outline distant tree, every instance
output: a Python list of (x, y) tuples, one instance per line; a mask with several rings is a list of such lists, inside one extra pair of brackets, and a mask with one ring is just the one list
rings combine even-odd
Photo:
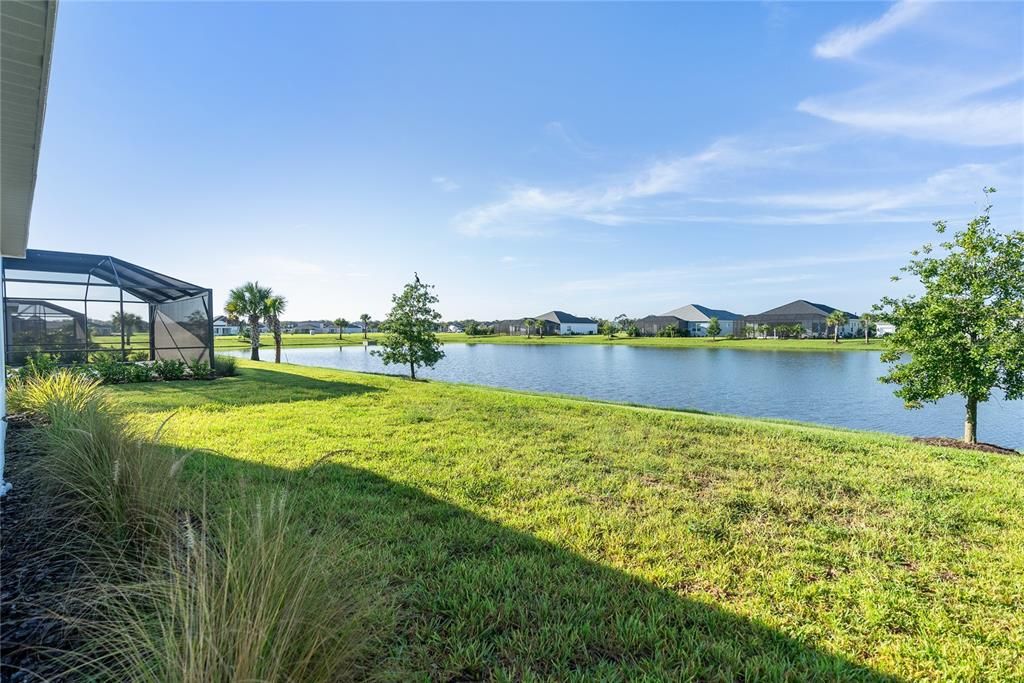
[(722, 331), (721, 325), (717, 317), (710, 317), (709, 324), (707, 330), (707, 334), (713, 337), (713, 339), (717, 340), (717, 337)]
[(535, 320), (531, 318), (526, 318), (524, 321), (524, 325), (526, 329), (528, 340), (531, 336), (532, 331), (536, 324)]
[(144, 321), (140, 316), (132, 313), (126, 313), (122, 314), (116, 311), (112, 316), (112, 327), (116, 329), (126, 337), (128, 342), (130, 343), (131, 338), (137, 328), (141, 327)]
[(349, 321), (344, 318), (338, 318), (333, 321), (334, 325), (338, 328), (339, 334), (339, 340), (342, 340), (345, 329), (349, 326)]
[[(880, 381), (900, 385), (894, 392), (911, 409), (956, 393), (965, 399), (964, 442), (976, 443), (978, 403), (988, 401), (994, 388), (1002, 391), (1008, 401), (1024, 398), (1024, 230), (1002, 233), (991, 226), (990, 204), (961, 231), (939, 245), (945, 254), (934, 257), (931, 243), (912, 253), (913, 259), (900, 270), (916, 278), (923, 287), (923, 295), (884, 299), (874, 310), (879, 318), (895, 325), (895, 332), (886, 336), (882, 360), (890, 364), (889, 372)], [(945, 221), (933, 224), (940, 235), (947, 231)], [(986, 197), (995, 190), (986, 187)]]
[(473, 336), (477, 334), (478, 330), (478, 322), (471, 320), (466, 322), (464, 327), (464, 331), (467, 336)]
[(363, 331), (364, 341), (368, 340), (368, 330), (371, 317), (368, 313), (364, 313), (360, 315), (360, 320), (363, 326)]
[(801, 338), (805, 334), (805, 330), (802, 324), (798, 323), (795, 323), (789, 326), (789, 333), (793, 338), (797, 339)]
[(613, 321), (617, 328), (624, 331), (629, 329), (629, 327), (633, 324), (633, 320), (626, 315), (625, 313), (621, 313), (614, 317)]
[(834, 342), (839, 344), (839, 336), (841, 328), (848, 323), (848, 317), (844, 312), (837, 309), (833, 311), (827, 316), (826, 321), (833, 329), (834, 333)]
[(763, 338), (767, 338), (770, 330), (769, 325), (765, 324), (761, 324), (757, 326), (757, 328), (759, 333)]
[(613, 321), (600, 319), (599, 322), (599, 332), (604, 335), (609, 339), (613, 338), (617, 330), (615, 323)]
[(543, 339), (544, 335), (546, 322), (542, 319), (535, 319), (536, 328), (539, 338)]
[(676, 325), (672, 325), (670, 324), (663, 327), (656, 332), (656, 336), (661, 337), (676, 337), (680, 336), (679, 329)]
[(861, 326), (864, 333), (865, 344), (870, 344), (870, 335), (874, 327), (874, 316), (870, 313), (863, 313), (860, 318)]
[(393, 306), (382, 326), (383, 333), (382, 350), (373, 350), (374, 354), (380, 356), (385, 364), (405, 364), (409, 366), (411, 379), (416, 379), (416, 368), (422, 366), (433, 367), (444, 355), (434, 330), (442, 315), (432, 307), (439, 301), (432, 291), (433, 286), (422, 283), (416, 273), (413, 282), (406, 285), (401, 294), (392, 295)]
[(275, 346), (275, 363), (281, 363), (281, 350), (282, 345), (281, 322), (280, 317), (284, 312), (287, 305), (287, 301), (285, 297), (278, 295), (271, 295), (266, 301), (265, 310), (268, 323), (274, 338)]
[(632, 338), (638, 337), (640, 334), (640, 330), (637, 325), (633, 321), (630, 325), (627, 330), (627, 335)]
[(230, 290), (225, 310), (232, 310), (237, 315), (247, 319), (250, 332), (251, 360), (259, 361), (260, 319), (266, 316), (266, 302), (273, 295), (272, 288), (260, 286), (258, 282), (248, 282), (243, 285)]

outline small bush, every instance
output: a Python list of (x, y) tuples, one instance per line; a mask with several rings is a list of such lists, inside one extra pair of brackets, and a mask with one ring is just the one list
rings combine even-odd
[(37, 377), (45, 377), (55, 373), (59, 368), (58, 361), (53, 355), (42, 353), (34, 353), (26, 358), (24, 364), (16, 372), (17, 378), (22, 381)]
[(196, 379), (210, 379), (214, 376), (213, 371), (209, 363), (203, 360), (195, 360), (188, 363), (188, 372), (191, 378)]
[(214, 358), (214, 370), (217, 376), (226, 377), (231, 377), (237, 375), (237, 359), (231, 356), (217, 355)]
[(169, 381), (184, 379), (187, 367), (184, 361), (176, 359), (163, 359), (154, 362), (152, 365), (153, 372), (161, 379)]
[(92, 361), (90, 368), (103, 383), (115, 384), (127, 382), (127, 375), (126, 364), (114, 353), (105, 352), (95, 354)]

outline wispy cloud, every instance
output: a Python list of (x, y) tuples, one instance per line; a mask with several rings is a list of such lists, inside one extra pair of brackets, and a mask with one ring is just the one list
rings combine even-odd
[(906, 256), (911, 247), (899, 249), (881, 249), (856, 253), (812, 255), (794, 258), (715, 263), (700, 262), (677, 268), (619, 272), (608, 277), (579, 279), (566, 282), (561, 285), (562, 291), (578, 293), (645, 291), (663, 288), (668, 284), (684, 284), (694, 282), (706, 282), (708, 277), (727, 278), (732, 282), (747, 275), (744, 282), (750, 284), (765, 284), (789, 282), (817, 277), (814, 273), (803, 273), (796, 275), (770, 275), (771, 271), (833, 267), (837, 265), (893, 261)]
[(910, 23), (923, 13), (927, 7), (927, 3), (904, 0), (893, 5), (879, 18), (871, 22), (855, 26), (843, 26), (831, 32), (815, 45), (814, 54), (819, 57), (828, 59), (853, 57), (860, 50), (890, 33)]
[(462, 187), (459, 183), (445, 176), (434, 176), (430, 181), (442, 190), (446, 192), (453, 192), (458, 190)]
[[(864, 84), (846, 92), (806, 97), (797, 106), (798, 111), (845, 126), (877, 133), (966, 146), (1021, 145), (1024, 141), (1024, 102), (1018, 89), (1012, 93), (1006, 89), (1024, 77), (1021, 67), (1019, 37), (997, 40), (994, 34), (1008, 21), (1020, 22), (1019, 14), (1004, 15), (998, 5), (979, 8), (949, 3), (898, 2), (876, 21), (859, 26), (839, 28), (826, 36), (813, 48), (817, 57), (852, 59), (868, 76)], [(926, 41), (927, 49), (910, 51), (891, 35), (911, 24)], [(854, 59), (865, 46), (878, 43), (871, 61)]]
[(746, 147), (733, 138), (722, 138), (695, 154), (658, 160), (629, 173), (622, 173), (606, 182), (570, 189), (549, 189), (536, 186), (522, 186), (511, 188), (504, 199), (472, 208), (457, 215), (453, 223), (461, 233), (472, 236), (543, 234), (545, 225), (556, 219), (579, 221), (606, 226), (618, 226), (636, 222), (657, 222), (665, 218), (651, 213), (650, 199), (695, 192), (712, 172), (732, 168), (752, 168), (782, 164), (787, 159), (809, 149), (802, 146)]

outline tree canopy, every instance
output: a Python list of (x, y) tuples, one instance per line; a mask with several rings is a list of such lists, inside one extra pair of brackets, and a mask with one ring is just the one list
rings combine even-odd
[[(895, 332), (886, 337), (882, 360), (890, 364), (889, 372), (881, 381), (901, 385), (894, 392), (911, 409), (951, 394), (965, 398), (964, 440), (970, 443), (977, 441), (977, 405), (988, 400), (993, 390), (1001, 390), (1008, 401), (1024, 397), (1024, 231), (1000, 232), (991, 225), (990, 204), (961, 231), (934, 247), (929, 243), (911, 254), (914, 258), (900, 271), (920, 281), (924, 294), (885, 299), (874, 309), (879, 318), (895, 325)], [(933, 224), (940, 235), (947, 231), (945, 221)], [(987, 188), (986, 196), (995, 190)]]
[(383, 334), (382, 349), (372, 351), (376, 355), (380, 356), (385, 364), (403, 364), (409, 366), (411, 379), (415, 379), (417, 367), (432, 367), (445, 355), (434, 331), (441, 320), (441, 315), (433, 307), (439, 300), (433, 293), (434, 286), (423, 283), (416, 274), (414, 281), (406, 285), (401, 293), (392, 296), (392, 308), (381, 327)]

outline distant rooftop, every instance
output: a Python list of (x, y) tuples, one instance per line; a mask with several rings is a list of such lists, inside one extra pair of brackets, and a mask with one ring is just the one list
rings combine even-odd
[(708, 322), (713, 316), (720, 321), (725, 321), (736, 320), (742, 317), (738, 314), (728, 311), (720, 309), (713, 309), (697, 304), (690, 304), (662, 314), (665, 316), (674, 316), (688, 322)]
[(536, 319), (559, 323), (565, 323), (596, 324), (596, 321), (590, 318), (576, 316), (563, 311), (553, 310), (537, 317)]

